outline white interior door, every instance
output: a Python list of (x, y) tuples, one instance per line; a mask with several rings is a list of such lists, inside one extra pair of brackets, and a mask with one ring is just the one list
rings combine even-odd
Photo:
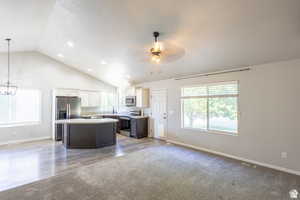
[(167, 130), (167, 91), (165, 90), (153, 90), (151, 96), (151, 109), (152, 127), (151, 125), (152, 133), (153, 137), (162, 139), (166, 138)]

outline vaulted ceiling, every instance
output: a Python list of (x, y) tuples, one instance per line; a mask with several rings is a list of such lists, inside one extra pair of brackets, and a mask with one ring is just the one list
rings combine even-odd
[[(300, 0), (184, 0), (131, 0), (127, 1), (121, 0), (28, 0), (24, 1), (14, 0), (0, 0), (0, 38), (13, 37), (13, 51), (38, 51), (92, 76), (116, 85), (123, 84), (125, 79), (131, 82), (139, 82), (164, 79), (176, 76), (258, 64), (283, 60), (300, 58)], [(168, 63), (157, 64), (146, 62), (142, 58), (148, 51), (153, 42), (152, 31), (161, 31), (161, 42), (170, 43), (184, 50), (180, 58)], [(6, 51), (4, 41), (0, 45), (0, 51)]]

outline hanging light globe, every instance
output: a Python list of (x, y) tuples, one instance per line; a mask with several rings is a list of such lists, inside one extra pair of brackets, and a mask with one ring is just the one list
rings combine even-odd
[(11, 39), (9, 38), (7, 39), (6, 39), (8, 47), (7, 60), (7, 82), (5, 84), (1, 85), (0, 86), (0, 95), (16, 95), (17, 89), (18, 87), (14, 85), (11, 84), (10, 79), (10, 43)]

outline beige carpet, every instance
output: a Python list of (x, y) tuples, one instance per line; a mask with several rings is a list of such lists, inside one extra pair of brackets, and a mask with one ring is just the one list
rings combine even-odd
[(300, 177), (260, 167), (254, 168), (250, 166), (243, 165), (238, 161), (233, 160), (201, 152), (195, 151), (172, 145), (161, 145), (163, 146), (152, 147), (120, 157), (112, 158), (53, 177), (6, 191), (0, 193), (0, 200), (18, 200), (22, 199), (27, 200), (78, 200), (147, 200), (230, 200), (283, 200), (290, 199), (288, 193), (292, 189), (296, 189), (300, 192)]

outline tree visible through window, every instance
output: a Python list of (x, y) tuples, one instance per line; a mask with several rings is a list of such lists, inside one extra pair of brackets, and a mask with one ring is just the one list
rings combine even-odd
[(198, 129), (219, 131), (224, 132), (237, 133), (238, 123), (237, 114), (238, 116), (238, 86), (237, 82), (224, 82), (222, 83), (205, 85), (193, 87), (188, 87), (182, 88), (182, 95), (181, 99), (182, 103), (182, 124), (183, 128), (193, 128)]

